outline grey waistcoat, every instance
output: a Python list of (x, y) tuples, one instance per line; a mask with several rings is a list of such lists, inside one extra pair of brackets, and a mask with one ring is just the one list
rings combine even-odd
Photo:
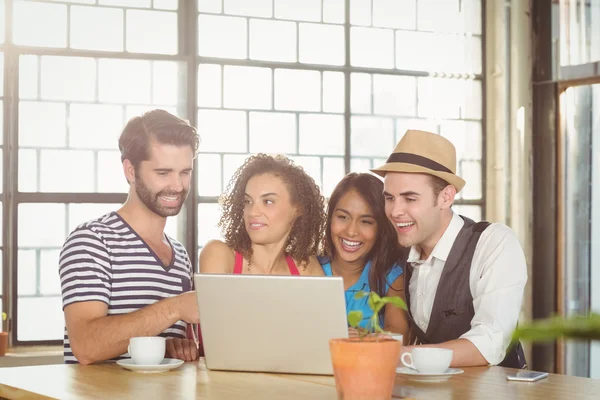
[[(456, 339), (471, 329), (471, 322), (475, 314), (469, 281), (471, 264), (477, 243), (482, 232), (491, 224), (484, 221), (476, 223), (468, 218), (461, 216), (464, 221), (464, 225), (455, 240), (443, 269), (435, 296), (427, 331), (425, 332), (416, 324), (410, 311), (411, 302), (409, 288), (413, 267), (411, 263), (406, 263), (404, 282), (404, 286), (410, 326), (410, 343), (425, 344), (436, 344)], [(516, 368), (526, 368), (526, 363), (522, 347), (519, 343), (508, 351), (500, 366)]]

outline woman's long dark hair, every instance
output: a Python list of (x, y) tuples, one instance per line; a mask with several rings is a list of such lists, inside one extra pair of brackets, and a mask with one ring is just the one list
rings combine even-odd
[[(388, 219), (385, 212), (385, 202), (383, 194), (384, 183), (376, 176), (366, 173), (349, 173), (339, 182), (333, 191), (328, 202), (325, 234), (323, 242), (323, 254), (332, 261), (335, 257), (335, 248), (331, 234), (331, 225), (334, 211), (341, 198), (351, 190), (355, 190), (370, 207), (377, 222), (377, 233), (374, 246), (367, 255), (367, 259), (372, 262), (369, 278), (369, 283), (371, 290), (385, 297), (386, 278), (392, 267), (400, 258), (403, 251), (398, 241), (396, 232), (392, 224)], [(386, 282), (390, 285), (394, 282)]]

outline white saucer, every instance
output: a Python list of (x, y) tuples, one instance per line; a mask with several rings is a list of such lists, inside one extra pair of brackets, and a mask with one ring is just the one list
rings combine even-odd
[(454, 368), (448, 368), (445, 372), (432, 374), (433, 373), (421, 373), (411, 368), (405, 367), (400, 367), (396, 369), (396, 373), (405, 376), (407, 379), (419, 382), (441, 382), (445, 381), (454, 375), (460, 374), (464, 372), (462, 369)]
[(166, 358), (159, 364), (153, 365), (139, 365), (134, 363), (132, 359), (128, 359), (118, 360), (117, 364), (126, 369), (137, 372), (144, 373), (154, 373), (165, 372), (178, 367), (182, 365), (184, 362), (183, 360)]

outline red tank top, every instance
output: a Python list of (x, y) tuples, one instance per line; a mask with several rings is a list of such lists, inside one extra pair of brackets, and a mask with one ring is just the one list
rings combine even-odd
[[(236, 251), (235, 256), (235, 263), (234, 267), (233, 274), (242, 274), (243, 260), (243, 258), (242, 254)], [(291, 275), (300, 275), (300, 274), (291, 256), (287, 255), (289, 256), (286, 256), (286, 262), (288, 266)]]

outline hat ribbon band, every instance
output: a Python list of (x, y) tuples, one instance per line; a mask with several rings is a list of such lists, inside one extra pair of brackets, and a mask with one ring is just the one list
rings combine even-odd
[(451, 170), (444, 166), (428, 158), (414, 154), (408, 153), (392, 153), (387, 160), (387, 163), (404, 163), (416, 165), (430, 169), (436, 171), (449, 173), (454, 174)]

